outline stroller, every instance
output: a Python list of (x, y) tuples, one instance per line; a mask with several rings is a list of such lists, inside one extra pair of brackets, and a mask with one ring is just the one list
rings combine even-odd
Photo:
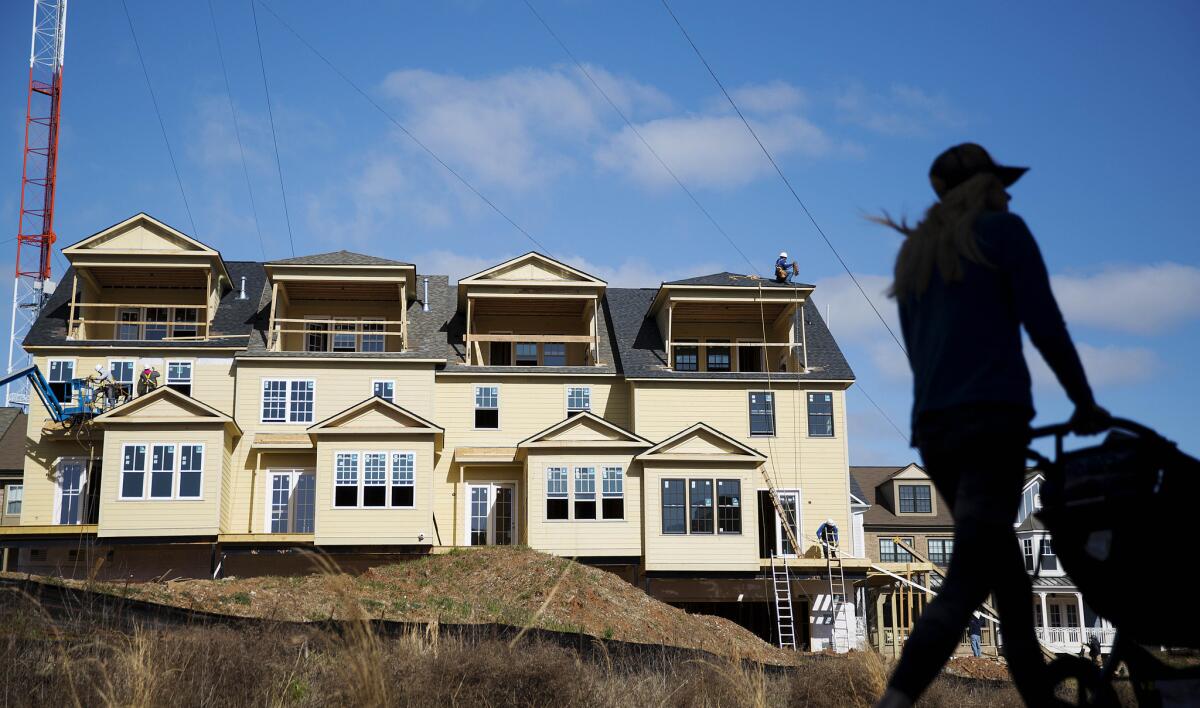
[[(1139, 706), (1194, 705), (1200, 702), (1200, 666), (1175, 667), (1150, 648), (1200, 649), (1200, 612), (1188, 606), (1193, 587), (1179, 575), (1186, 572), (1186, 546), (1195, 529), (1196, 500), (1200, 500), (1200, 461), (1181, 452), (1173, 442), (1132, 421), (1114, 418), (1109, 432), (1101, 444), (1064, 453), (1063, 440), (1071, 429), (1065, 424), (1034, 429), (1033, 438), (1054, 436), (1054, 461), (1030, 449), (1029, 456), (1044, 472), (1045, 481), (1041, 488), (1042, 509), (1037, 516), (1051, 533), (1056, 554), (1092, 609), (1109, 620), (1117, 630), (1111, 652), (1101, 669), (1081, 657), (1061, 656), (1049, 665), (1055, 680), (1076, 679), (1080, 688), (1079, 705), (1118, 706), (1113, 682), (1122, 663), (1126, 667)], [(1162, 576), (1168, 568), (1173, 574), (1174, 587), (1169, 587)]]

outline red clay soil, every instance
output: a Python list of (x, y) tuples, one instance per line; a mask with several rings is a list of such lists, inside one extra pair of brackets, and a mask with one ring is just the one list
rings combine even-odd
[(992, 680), (1002, 680), (1006, 681), (1010, 679), (1006, 664), (1003, 659), (988, 657), (961, 656), (952, 658), (945, 668), (946, 673), (972, 678)]
[(501, 623), (583, 633), (601, 638), (702, 649), (716, 654), (778, 664), (794, 664), (800, 656), (769, 645), (749, 631), (726, 619), (688, 613), (656, 600), (613, 574), (525, 548), (481, 548), (460, 550), (373, 569), (356, 576), (331, 572), (307, 576), (235, 578), (216, 580), (179, 580), (125, 584), (91, 581), (66, 581), (72, 585), (152, 602), (217, 613), (291, 621), (363, 618), (454, 623)]

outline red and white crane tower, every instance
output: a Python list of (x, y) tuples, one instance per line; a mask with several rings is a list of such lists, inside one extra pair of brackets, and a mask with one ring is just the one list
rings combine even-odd
[[(34, 0), (22, 182), (14, 281), (8, 373), (28, 366), (31, 359), (22, 346), (22, 342), (54, 289), (54, 283), (51, 279), (51, 259), (56, 238), (53, 225), (63, 66), (66, 28), (67, 0)], [(18, 386), (14, 383), (7, 388), (7, 404), (26, 407), (30, 399), (27, 385)]]

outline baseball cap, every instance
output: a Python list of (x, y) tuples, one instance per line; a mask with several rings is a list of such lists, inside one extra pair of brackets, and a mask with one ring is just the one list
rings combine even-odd
[(930, 166), (929, 176), (936, 193), (940, 197), (979, 173), (990, 173), (996, 175), (1006, 187), (1011, 186), (1030, 168), (1024, 167), (1005, 166), (998, 164), (982, 146), (974, 143), (963, 143), (950, 148), (939, 155)]

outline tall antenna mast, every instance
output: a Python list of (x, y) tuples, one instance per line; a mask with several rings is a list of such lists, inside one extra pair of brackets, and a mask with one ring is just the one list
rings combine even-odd
[[(12, 308), (8, 372), (28, 366), (31, 359), (21, 344), (54, 288), (51, 278), (51, 259), (56, 238), (53, 227), (58, 141), (66, 26), (67, 0), (34, 0), (27, 113)], [(8, 386), (6, 404), (27, 407), (29, 401), (28, 386)]]

